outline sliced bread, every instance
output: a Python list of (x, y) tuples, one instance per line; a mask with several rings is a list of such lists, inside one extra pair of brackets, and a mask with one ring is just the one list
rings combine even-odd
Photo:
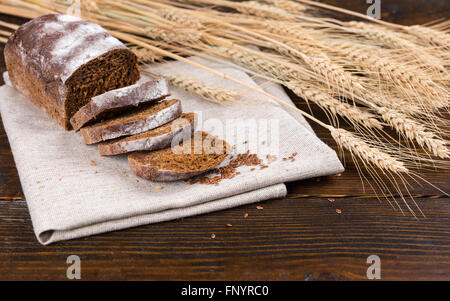
[(77, 131), (83, 126), (95, 120), (99, 120), (104, 119), (134, 106), (138, 106), (139, 104), (151, 101), (159, 100), (169, 95), (168, 85), (165, 79), (141, 81), (133, 85), (109, 91), (94, 97), (86, 104), (79, 109), (71, 118), (70, 122), (74, 130)]
[(128, 159), (131, 170), (137, 176), (153, 181), (176, 181), (190, 178), (213, 169), (225, 160), (228, 155), (227, 153), (230, 149), (229, 145), (224, 141), (216, 137), (204, 132), (196, 132), (189, 140), (174, 147), (152, 152), (139, 152), (128, 155)]
[(181, 102), (176, 99), (171, 99), (149, 106), (143, 106), (126, 114), (119, 117), (81, 128), (80, 132), (81, 132), (84, 144), (92, 144), (125, 136), (138, 134), (161, 126), (179, 117), (182, 112)]
[(173, 139), (179, 134), (187, 133), (190, 135), (193, 131), (194, 127), (195, 115), (194, 113), (185, 113), (178, 118), (162, 126), (152, 130), (135, 135), (98, 144), (99, 153), (105, 156), (122, 154), (130, 152), (148, 150), (157, 150), (170, 147)]

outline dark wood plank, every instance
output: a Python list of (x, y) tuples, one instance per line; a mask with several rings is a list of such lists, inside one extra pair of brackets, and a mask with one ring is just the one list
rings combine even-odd
[[(263, 202), (263, 210), (257, 210), (255, 204), (200, 216), (146, 226), (64, 242), (44, 247), (36, 243), (24, 200), (0, 200), (0, 248), (0, 279), (65, 279), (66, 257), (73, 254), (80, 256), (82, 263), (82, 279), (117, 280), (121, 279), (174, 280), (294, 280), (317, 279), (366, 279), (366, 258), (373, 254), (381, 257), (382, 280), (412, 279), (450, 279), (450, 199), (418, 199), (419, 204), (429, 215), (427, 219), (416, 220), (393, 211), (385, 204), (380, 204), (376, 199), (342, 198), (332, 203), (325, 198), (305, 199), (288, 198)], [(211, 233), (215, 233), (215, 239), (211, 239)], [(341, 214), (336, 213), (336, 209), (342, 210)], [(225, 227), (229, 222), (233, 227)]]

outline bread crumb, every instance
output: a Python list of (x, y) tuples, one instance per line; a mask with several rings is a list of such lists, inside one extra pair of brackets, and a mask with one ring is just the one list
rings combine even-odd
[(90, 163), (91, 166), (95, 166), (95, 164), (96, 166), (95, 161), (91, 160)]
[(232, 227), (232, 224), (226, 224), (226, 227)]
[(137, 183), (140, 182), (137, 178), (136, 181)]
[(291, 154), (293, 155), (292, 156), (294, 157), (298, 154), (296, 152)]
[(42, 182), (38, 181), (35, 183), (39, 184)]
[(252, 171), (253, 171), (256, 169), (254, 168), (249, 169)]
[(95, 174), (98, 174), (98, 171), (96, 169)]
[(244, 216), (244, 218), (247, 218), (248, 217), (248, 213), (245, 213)]
[(255, 207), (259, 210), (263, 210), (263, 207), (261, 206), (257, 206)]
[(78, 171), (83, 172), (83, 170), (81, 169)]
[(262, 145), (264, 145), (266, 142), (267, 141), (262, 141)]
[(62, 178), (59, 178), (58, 181), (62, 181)]
[(336, 213), (341, 214), (342, 212), (340, 209), (336, 209)]
[(211, 239), (215, 239), (216, 236), (213, 232), (211, 235)]
[(212, 170), (206, 175), (188, 180), (190, 185), (197, 183), (202, 184), (210, 184), (219, 185), (219, 182), (224, 179), (230, 179), (241, 173), (235, 169), (241, 166), (264, 166), (261, 159), (256, 154), (252, 154), (248, 151), (243, 154), (239, 154), (230, 160), (230, 162), (225, 166), (219, 167)]
[(158, 190), (162, 190), (164, 188), (161, 186), (156, 186), (157, 191)]
[(341, 175), (343, 174), (339, 173), (335, 175), (338, 177), (343, 176)]
[(333, 198), (328, 198), (329, 203), (330, 202), (334, 202), (336, 200)]

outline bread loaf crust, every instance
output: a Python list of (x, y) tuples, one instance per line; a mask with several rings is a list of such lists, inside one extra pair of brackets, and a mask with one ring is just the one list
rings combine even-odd
[(215, 168), (215, 166), (201, 170), (188, 172), (179, 172), (170, 170), (166, 170), (158, 169), (152, 166), (146, 166), (141, 164), (136, 158), (129, 154), (128, 160), (131, 171), (137, 176), (143, 178), (147, 180), (158, 182), (170, 182), (174, 181), (185, 180), (199, 175), (207, 172)]
[[(116, 88), (135, 83), (139, 78), (139, 72), (136, 56), (119, 41), (98, 25), (72, 16), (57, 14), (51, 14), (38, 17), (22, 25), (10, 36), (4, 50), (5, 62), (12, 85), (35, 104), (45, 110), (48, 115), (66, 129), (71, 129), (69, 119), (72, 113), (70, 109), (75, 104), (69, 103), (76, 93), (84, 94), (88, 97)], [(97, 71), (97, 77), (104, 81), (97, 84), (99, 88), (94, 87), (95, 82), (89, 84), (85, 94), (82, 86), (79, 92), (78, 80), (84, 77), (84, 69), (92, 69), (97, 61), (107, 61), (111, 58), (121, 57), (128, 62), (126, 66), (122, 66), (126, 74), (118, 74), (122, 72), (112, 63), (110, 67), (112, 74), (103, 74)], [(110, 77), (115, 76), (112, 85)], [(95, 68), (91, 72), (96, 75)], [(101, 66), (98, 70), (103, 70)]]

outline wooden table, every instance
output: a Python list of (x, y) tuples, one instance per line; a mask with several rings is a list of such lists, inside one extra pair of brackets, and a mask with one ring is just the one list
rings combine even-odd
[[(417, 202), (428, 218), (416, 220), (409, 214), (404, 215), (392, 209), (385, 200), (380, 202), (370, 191), (364, 191), (354, 166), (347, 160), (346, 172), (341, 175), (288, 183), (289, 195), (285, 198), (262, 202), (263, 210), (257, 210), (255, 204), (194, 217), (156, 224), (43, 246), (38, 243), (35, 237), (6, 134), (0, 121), (0, 279), (9, 280), (66, 280), (66, 258), (72, 254), (80, 256), (82, 263), (82, 279), (121, 280), (317, 280), (366, 279), (367, 260), (368, 255), (378, 255), (381, 259), (381, 275), (383, 280), (406, 279), (422, 280), (435, 279), (450, 279), (450, 198), (428, 185), (421, 187), (415, 185), (412, 190)], [(429, 21), (436, 18), (449, 18), (450, 6), (448, 0), (410, 1), (382, 1), (383, 18), (405, 24)], [(449, 170), (426, 173), (425, 178), (446, 191), (450, 191)], [(325, 1), (363, 12), (368, 5), (362, 1)], [(318, 136), (331, 146), (336, 147), (329, 135), (318, 127), (314, 127)], [(25, 20), (0, 14), (0, 19), (19, 24)], [(298, 106), (308, 109), (301, 99), (294, 98)], [(320, 110), (313, 108), (314, 115), (324, 117)], [(2, 54), (0, 72), (5, 70)], [(215, 233), (215, 239), (211, 239), (211, 233)], [(229, 222), (234, 227), (225, 227)], [(395, 197), (401, 203), (400, 195)], [(242, 217), (248, 212), (248, 218)]]

